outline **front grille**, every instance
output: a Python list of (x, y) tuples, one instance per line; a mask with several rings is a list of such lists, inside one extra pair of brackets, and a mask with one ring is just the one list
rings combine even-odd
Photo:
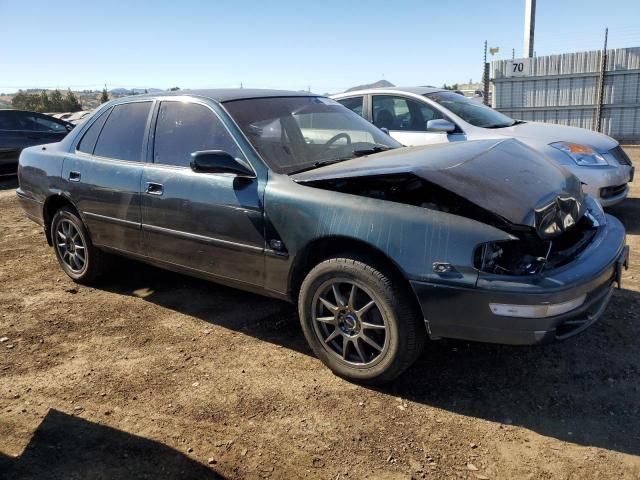
[(600, 191), (600, 197), (603, 199), (607, 199), (615, 197), (623, 193), (627, 187), (627, 184), (624, 184), (616, 186), (601, 188)]
[(609, 152), (618, 162), (621, 165), (627, 165), (631, 167), (632, 163), (629, 157), (620, 145), (609, 151)]

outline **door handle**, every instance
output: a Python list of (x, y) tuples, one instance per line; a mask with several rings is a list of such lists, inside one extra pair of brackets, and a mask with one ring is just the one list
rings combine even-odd
[(69, 174), (69, 178), (68, 176), (69, 181), (75, 182), (79, 182), (81, 180), (81, 176), (80, 172), (74, 171), (70, 171)]
[(163, 185), (161, 184), (151, 182), (147, 182), (147, 186), (145, 190), (145, 193), (153, 195), (162, 195), (163, 193)]

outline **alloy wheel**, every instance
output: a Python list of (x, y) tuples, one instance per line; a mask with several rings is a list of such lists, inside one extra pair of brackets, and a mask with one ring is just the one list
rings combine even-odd
[(333, 279), (324, 283), (318, 290), (313, 300), (312, 310), (313, 314), (313, 327), (324, 348), (344, 362), (355, 367), (368, 367), (378, 362), (388, 350), (388, 323), (376, 297), (367, 287), (351, 280), (343, 279)]
[(86, 245), (82, 233), (70, 220), (64, 219), (58, 223), (56, 231), (56, 247), (60, 257), (64, 263), (72, 272), (77, 273), (82, 272), (86, 264)]

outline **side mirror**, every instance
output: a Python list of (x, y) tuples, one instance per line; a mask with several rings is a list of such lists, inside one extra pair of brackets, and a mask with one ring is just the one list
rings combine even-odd
[(427, 121), (426, 127), (428, 132), (433, 132), (450, 133), (455, 131), (456, 127), (453, 123), (447, 120), (443, 119), (436, 119)]
[(239, 160), (236, 159), (228, 153), (220, 150), (209, 150), (207, 151), (197, 151), (192, 153), (191, 168), (194, 172), (207, 173), (229, 173), (240, 177), (255, 178), (255, 174), (251, 168)]
[(381, 127), (380, 130), (385, 133), (385, 134), (390, 135), (389, 129), (385, 127)]

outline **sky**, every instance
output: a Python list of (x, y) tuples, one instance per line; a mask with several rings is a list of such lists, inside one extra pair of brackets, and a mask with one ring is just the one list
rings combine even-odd
[[(524, 0), (446, 1), (375, 0), (263, 1), (249, 0), (107, 1), (26, 1), (0, 0), (0, 92), (11, 92), (21, 88), (69, 88), (77, 90), (107, 88), (199, 88), (240, 87), (306, 89), (319, 93), (339, 92), (356, 85), (385, 79), (397, 85), (436, 85), (481, 80), (484, 40), (501, 51), (492, 59), (502, 59), (522, 56), (524, 13)], [(541, 55), (602, 48), (605, 27), (609, 27), (609, 47), (640, 46), (640, 0), (537, 0), (535, 52)]]

